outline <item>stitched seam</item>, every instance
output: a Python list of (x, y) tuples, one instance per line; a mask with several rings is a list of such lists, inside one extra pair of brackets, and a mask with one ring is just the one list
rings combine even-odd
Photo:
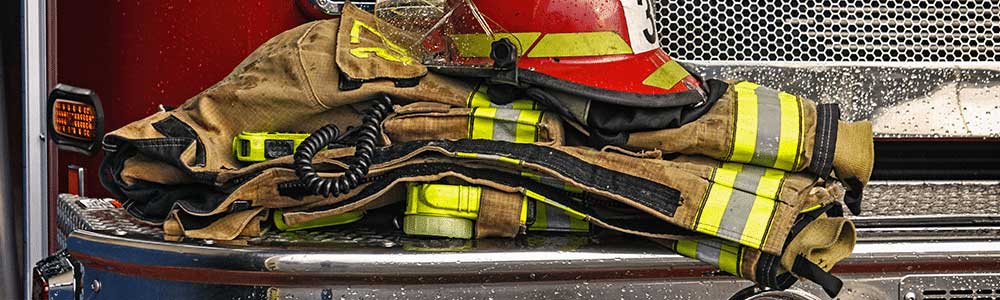
[[(310, 93), (318, 105), (325, 109), (329, 109), (332, 107), (329, 107), (323, 103), (321, 101), (318, 97), (318, 95), (313, 87), (312, 81), (305, 68), (304, 63), (302, 56), (301, 46), (302, 42), (305, 38), (319, 23), (316, 23), (309, 27), (299, 38), (296, 42), (296, 46), (295, 50), (299, 62), (299, 66), (302, 70), (305, 78), (305, 82)], [(334, 64), (336, 64), (336, 57), (334, 57)]]

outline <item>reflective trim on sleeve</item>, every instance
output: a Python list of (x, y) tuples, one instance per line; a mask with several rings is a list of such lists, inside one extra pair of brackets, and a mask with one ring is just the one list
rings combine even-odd
[(720, 268), (722, 271), (743, 278), (741, 270), (743, 247), (736, 243), (713, 238), (707, 238), (696, 240), (679, 240), (674, 242), (674, 250), (676, 253), (686, 257), (693, 258)]
[(803, 124), (801, 117), (801, 102), (799, 98), (793, 95), (768, 88), (749, 82), (740, 82), (734, 86), (737, 96), (734, 114), (735, 124), (731, 153), (725, 160), (791, 171), (796, 169), (800, 163), (799, 158), (802, 150)]
[(713, 236), (736, 242), (759, 250), (766, 237), (777, 206), (776, 200), (785, 175), (784, 171), (734, 163), (724, 163), (715, 170), (703, 205), (696, 219), (695, 230)]
[(535, 110), (523, 110), (502, 108), (484, 107), (476, 107), (472, 109), (469, 121), (469, 139), (483, 139), (521, 143), (533, 143), (537, 141), (538, 137), (538, 125), (541, 121), (543, 112)]

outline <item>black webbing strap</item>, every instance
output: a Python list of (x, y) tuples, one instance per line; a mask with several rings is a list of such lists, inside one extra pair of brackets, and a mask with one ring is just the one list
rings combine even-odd
[(856, 216), (861, 213), (861, 204), (863, 196), (863, 192), (864, 184), (856, 177), (852, 177), (843, 179), (843, 183), (847, 185), (848, 189), (846, 193), (844, 198), (844, 202), (852, 214)]
[(819, 284), (827, 294), (827, 295), (834, 299), (839, 293), (843, 286), (843, 282), (838, 278), (834, 276), (829, 272), (825, 271), (817, 265), (813, 263), (801, 255), (798, 255), (793, 264), (791, 272), (797, 275)]
[(832, 170), (834, 154), (836, 149), (836, 141), (837, 137), (838, 123), (840, 116), (840, 110), (838, 104), (818, 104), (816, 108), (817, 115), (816, 120), (815, 139), (813, 147), (813, 155), (808, 170), (812, 173), (824, 178), (828, 178)]
[[(778, 275), (780, 267), (780, 257), (763, 252), (761, 257), (758, 261), (756, 271), (758, 283), (764, 286), (781, 290), (788, 289), (799, 279), (790, 273)], [(785, 242), (784, 249), (788, 246), (806, 226), (828, 211), (839, 209), (839, 203), (831, 203), (815, 210), (800, 214), (790, 230)], [(801, 274), (795, 273), (808, 279), (813, 280)]]

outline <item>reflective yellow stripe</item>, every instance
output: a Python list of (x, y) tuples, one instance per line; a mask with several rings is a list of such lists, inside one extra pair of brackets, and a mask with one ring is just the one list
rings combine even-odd
[(495, 108), (483, 107), (485, 108), (474, 108), (472, 114), (472, 120), (470, 120), (470, 139), (485, 139), (492, 140), (494, 132), (494, 119), (497, 109)]
[(659, 67), (646, 78), (642, 82), (644, 85), (656, 87), (664, 89), (671, 89), (684, 78), (691, 74), (685, 69), (675, 60), (670, 60)]
[(476, 153), (462, 152), (455, 152), (456, 157), (463, 158), (477, 158), (478, 156), (478, 154)]
[(727, 241), (722, 241), (721, 245), (721, 249), (719, 257), (719, 268), (723, 271), (737, 276), (742, 277), (739, 271), (739, 262), (741, 258), (739, 256), (740, 245)]
[(777, 157), (773, 168), (784, 170), (795, 170), (798, 156), (799, 144), (801, 140), (800, 121), (800, 109), (798, 97), (784, 92), (780, 92), (779, 96), (781, 115), (781, 126), (779, 144)]
[(390, 40), (384, 37), (384, 35), (376, 29), (366, 23), (359, 20), (354, 20), (350, 34), (350, 44), (359, 44), (361, 29), (364, 29), (370, 32), (379, 38), (386, 47), (398, 54), (398, 55), (388, 53), (385, 49), (377, 47), (370, 47), (356, 48), (351, 50), (352, 55), (360, 57), (367, 57), (365, 53), (368, 52), (374, 53), (380, 57), (389, 59), (385, 57), (393, 57), (396, 61), (406, 63), (414, 62), (406, 49), (394, 43)]
[(535, 208), (535, 219), (529, 228), (531, 230), (538, 230), (548, 228), (547, 211), (548, 207), (540, 203), (536, 203)]
[(488, 97), (486, 93), (486, 87), (484, 86), (472, 92), (469, 103), (469, 108), (480, 108), (493, 107), (491, 102)]
[(632, 54), (632, 50), (628, 43), (617, 33), (608, 31), (609, 32), (546, 33), (531, 50), (527, 54), (528, 57), (560, 57), (614, 55), (619, 54)]
[(736, 84), (734, 88), (737, 94), (734, 116), (735, 124), (731, 154), (725, 160), (750, 164), (783, 170), (792, 171), (797, 170), (802, 149), (803, 125), (801, 118), (801, 100), (796, 96), (748, 82), (741, 82)]
[(519, 165), (523, 162), (520, 160), (511, 158), (503, 156), (498, 157), (498, 161), (516, 165)]
[(492, 47), (492, 42), (503, 38), (507, 38), (518, 48), (519, 56), (524, 54), (525, 49), (533, 44), (541, 34), (540, 32), (522, 32), (518, 33), (495, 33), (493, 38), (486, 34), (453, 34), (451, 37), (461, 57), (489, 57)]
[(750, 162), (753, 156), (756, 143), (758, 118), (757, 95), (755, 91), (758, 85), (750, 82), (740, 82), (735, 87), (737, 94), (735, 118), (735, 129), (733, 150), (728, 160), (731, 161), (745, 163)]
[(767, 169), (764, 175), (760, 180), (757, 188), (756, 195), (750, 214), (742, 233), (740, 243), (746, 245), (759, 249), (765, 240), (770, 224), (772, 217), (777, 205), (776, 201), (780, 186), (785, 174), (783, 171), (772, 169)]
[(713, 183), (710, 183), (708, 194), (696, 224), (696, 231), (708, 234), (712, 236), (716, 236), (730, 198), (733, 194), (733, 190), (732, 186), (735, 185), (736, 176), (742, 170), (743, 164), (724, 163), (721, 168), (716, 169), (713, 179)]
[(369, 58), (373, 54), (381, 58), (391, 61), (407, 64), (414, 62), (414, 60), (404, 55), (398, 55), (390, 53), (389, 51), (383, 48), (377, 47), (360, 47), (356, 48), (350, 49), (350, 53), (356, 57), (361, 58)]
[(541, 111), (531, 110), (521, 110), (518, 119), (515, 130), (516, 130), (515, 137), (515, 143), (533, 143), (537, 141), (537, 124), (541, 121), (542, 113)]
[(801, 210), (800, 213), (804, 213), (813, 211), (818, 209), (824, 206), (822, 204), (818, 204), (811, 207)]
[(678, 240), (676, 242), (675, 251), (679, 254), (686, 257), (695, 258), (697, 257), (698, 240)]
[(733, 163), (723, 163), (713, 174), (708, 194), (694, 225), (696, 231), (758, 249), (760, 249), (766, 238), (777, 204), (776, 200), (785, 175), (784, 171), (756, 166)]

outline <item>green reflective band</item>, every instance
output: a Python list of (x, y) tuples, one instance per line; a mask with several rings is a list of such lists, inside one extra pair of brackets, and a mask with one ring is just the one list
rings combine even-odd
[(469, 139), (482, 139), (520, 143), (533, 143), (537, 141), (537, 133), (538, 125), (541, 121), (543, 112), (535, 110), (523, 110), (502, 108), (484, 107), (477, 107), (472, 110), (469, 121)]
[(800, 163), (800, 152), (802, 151), (803, 133), (802, 111), (800, 98), (793, 95), (764, 87), (750, 82), (741, 82), (736, 84), (734, 88), (737, 93), (736, 108), (734, 112), (735, 127), (731, 152), (726, 160), (791, 171), (796, 169)]
[(695, 230), (713, 236), (736, 242), (757, 249), (763, 245), (777, 206), (776, 200), (785, 176), (784, 171), (734, 163), (723, 163), (721, 167), (716, 169), (712, 176), (706, 198), (696, 220)]
[(683, 240), (675, 241), (673, 247), (675, 252), (685, 257), (694, 258), (720, 268), (723, 271), (741, 278), (744, 277), (741, 270), (743, 247), (733, 242), (716, 239), (702, 239), (700, 240)]

